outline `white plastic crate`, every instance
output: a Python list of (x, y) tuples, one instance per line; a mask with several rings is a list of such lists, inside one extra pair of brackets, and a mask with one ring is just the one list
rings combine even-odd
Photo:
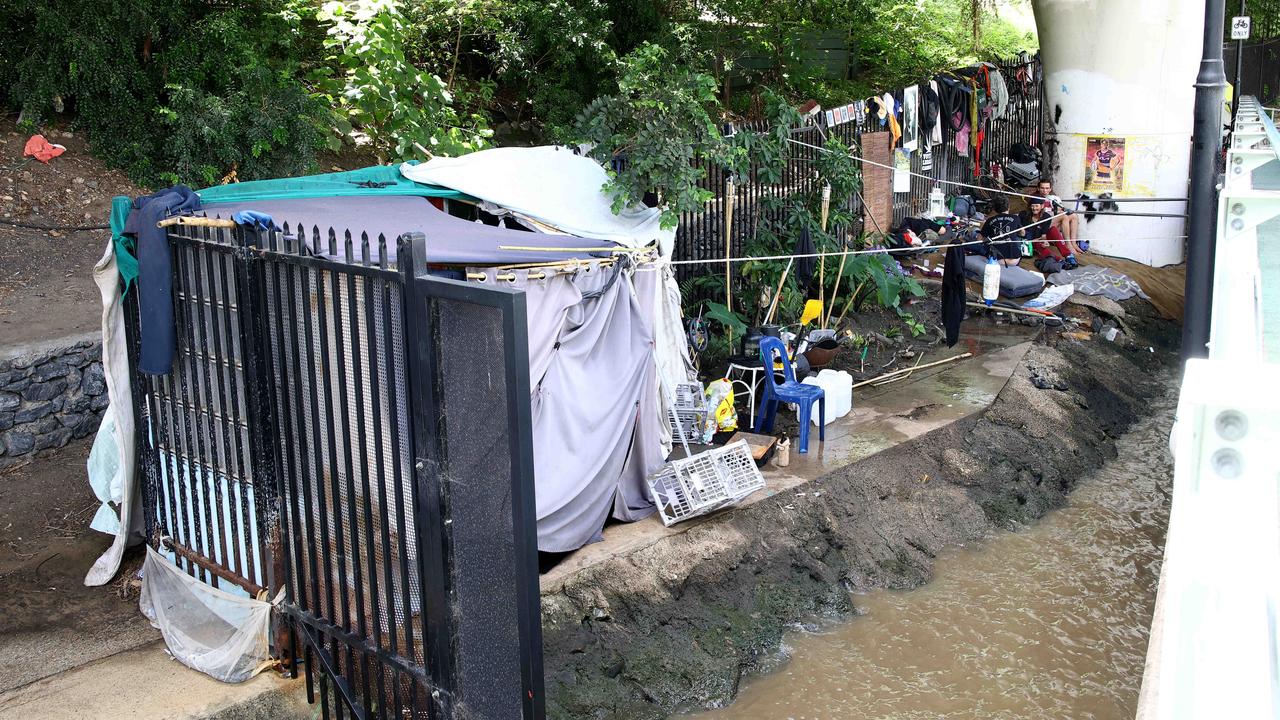
[(703, 442), (707, 412), (705, 390), (702, 384), (698, 382), (678, 383), (668, 410), (668, 418), (673, 438), (678, 441), (691, 442)]
[(693, 456), (673, 460), (648, 479), (662, 522), (667, 526), (734, 504), (752, 493), (765, 487), (764, 478), (756, 466), (749, 447), (744, 439), (726, 446), (705, 451)]

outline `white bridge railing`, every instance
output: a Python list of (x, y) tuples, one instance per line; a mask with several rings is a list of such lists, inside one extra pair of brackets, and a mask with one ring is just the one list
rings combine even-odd
[(1174, 491), (1164, 559), (1138, 713), (1140, 720), (1232, 718), (1280, 719), (1280, 296), (1280, 134), (1254, 97), (1243, 97), (1236, 115), (1219, 201), (1210, 358), (1187, 362), (1171, 445), (1175, 456)]

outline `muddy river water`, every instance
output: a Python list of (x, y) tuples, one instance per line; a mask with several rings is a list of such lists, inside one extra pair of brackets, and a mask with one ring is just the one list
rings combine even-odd
[(730, 707), (694, 715), (697, 719), (782, 720), (855, 719), (1132, 718), (1136, 709), (1168, 515), (1172, 470), (1167, 440), (1174, 409), (1173, 395), (1153, 401), (1152, 413), (1118, 441), (1118, 457), (1085, 476), (1073, 492), (1068, 506), (1017, 532), (999, 532), (983, 542), (946, 552), (936, 560), (936, 577), (927, 585), (913, 591), (879, 591), (854, 598), (863, 617), (812, 633), (789, 634), (784, 648), (787, 658), (774, 673), (750, 679)]

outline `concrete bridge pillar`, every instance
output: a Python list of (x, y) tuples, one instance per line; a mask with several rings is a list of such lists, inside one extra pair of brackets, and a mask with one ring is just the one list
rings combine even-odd
[[(1202, 47), (1204, 4), (1198, 0), (1033, 0), (1045, 73), (1047, 140), (1057, 139), (1057, 168), (1053, 175), (1056, 192), (1066, 201), (1082, 191), (1094, 196), (1109, 191), (1116, 197), (1187, 197), (1196, 76)], [(1184, 258), (1185, 220), (1180, 218), (1098, 216), (1091, 222), (1081, 224), (1081, 236), (1091, 240), (1095, 251), (1158, 266), (1180, 263)], [(1186, 213), (1186, 203), (1120, 203), (1120, 211)]]

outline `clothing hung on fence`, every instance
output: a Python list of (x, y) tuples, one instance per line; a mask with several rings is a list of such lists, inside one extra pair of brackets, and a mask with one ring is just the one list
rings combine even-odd
[(202, 208), (200, 198), (186, 185), (177, 185), (153, 194), (136, 198), (123, 232), (135, 237), (137, 250), (141, 348), (137, 367), (143, 372), (152, 375), (163, 375), (171, 372), (175, 345), (172, 288), (171, 253), (165, 229), (157, 227), (158, 221), (172, 216), (189, 214)]
[(993, 102), (991, 118), (996, 119), (1003, 119), (1008, 115), (1010, 97), (1006, 81), (995, 64), (985, 63), (990, 84)]
[(942, 301), (941, 312), (947, 346), (952, 347), (958, 342), (960, 325), (964, 317), (966, 304), (965, 252), (963, 247), (956, 246), (948, 249), (945, 257), (942, 287)]
[(926, 85), (922, 86), (922, 104), (924, 116), (923, 131), (927, 138), (926, 145), (938, 145), (942, 143), (942, 128), (943, 118), (937, 80), (932, 80)]

